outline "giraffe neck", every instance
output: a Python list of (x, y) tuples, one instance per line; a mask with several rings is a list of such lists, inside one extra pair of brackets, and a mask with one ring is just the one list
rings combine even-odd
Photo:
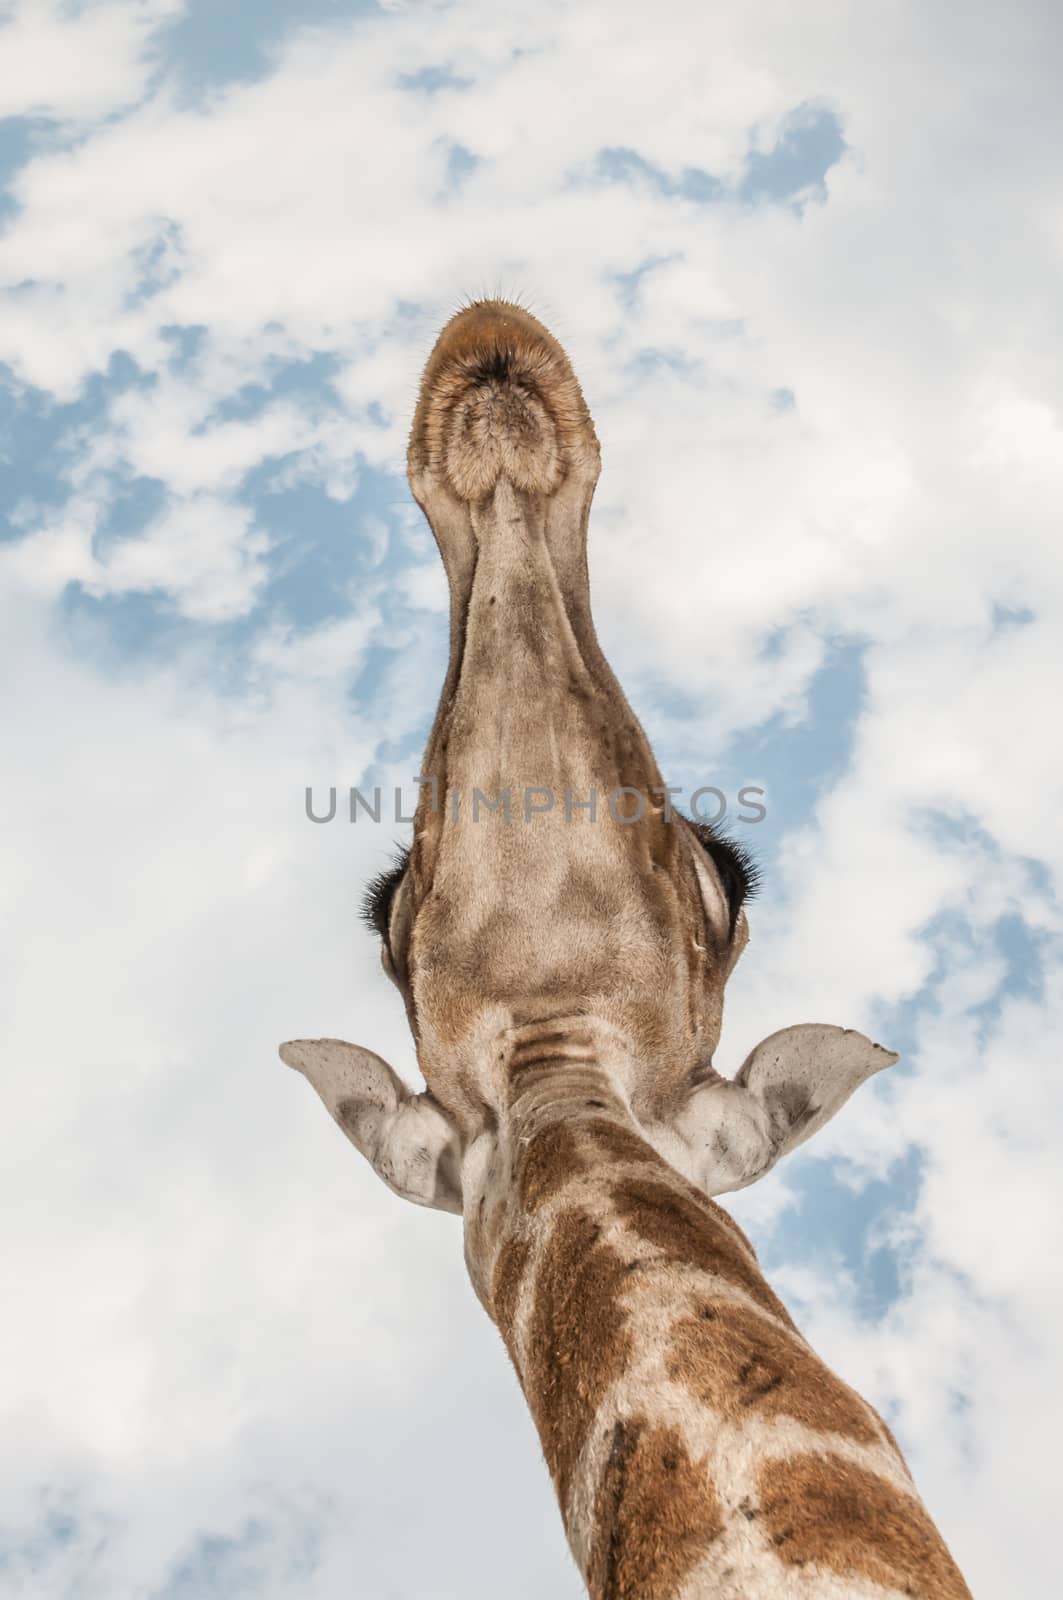
[(496, 1134), (484, 1135), (469, 1150), (464, 1169), (466, 1260), (477, 1292), (503, 1336), (536, 1424), (575, 1557), (593, 1600), (895, 1600), (970, 1600), (969, 1592), (913, 1489), (909, 1472), (884, 1421), (813, 1354), (761, 1273), (754, 1251), (732, 1218), (675, 1172), (641, 1137), (610, 1072), (591, 1059), (553, 1059), (542, 1050), (520, 1075)]

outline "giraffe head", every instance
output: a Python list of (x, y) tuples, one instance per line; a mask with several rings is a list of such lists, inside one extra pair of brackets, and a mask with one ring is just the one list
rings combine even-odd
[(370, 916), (381, 938), (384, 967), (404, 998), (428, 1093), (411, 1097), (380, 1057), (336, 1041), (299, 1041), (282, 1047), (283, 1057), (308, 1075), (348, 1133), (395, 1189), (421, 1202), (460, 1210), (460, 1153), (502, 1117), (518, 1088), (540, 1079), (562, 1093), (603, 1070), (648, 1134), (680, 1166), (700, 1162), (699, 1179), (716, 1192), (749, 1181), (834, 1112), (860, 1080), (893, 1058), (858, 1034), (838, 1029), (788, 1029), (755, 1051), (734, 1085), (720, 1080), (711, 1065), (721, 1026), (724, 986), (748, 938), (745, 904), (753, 878), (744, 851), (674, 811), (650, 746), (600, 648), (591, 619), (586, 548), (588, 516), (600, 465), (598, 439), (581, 390), (562, 347), (531, 314), (504, 301), (484, 301), (464, 309), (445, 325), (425, 368), (409, 443), (408, 481), (436, 537), (450, 587), (450, 658), (424, 760), (412, 849), (371, 890)]

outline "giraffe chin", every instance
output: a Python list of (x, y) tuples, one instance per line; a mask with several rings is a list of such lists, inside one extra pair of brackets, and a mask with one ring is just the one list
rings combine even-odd
[[(593, 1115), (609, 1109), (628, 1121), (671, 1166), (710, 1197), (749, 1186), (825, 1125), (863, 1082), (897, 1061), (898, 1056), (855, 1030), (824, 1024), (799, 1024), (770, 1035), (751, 1052), (733, 1081), (717, 1076), (698, 1086), (672, 1118), (643, 1125), (632, 1118), (625, 1092), (590, 1061), (554, 1068), (534, 1097), (537, 1116), (549, 1115), (549, 1079), (556, 1084), (557, 1115), (566, 1119), (578, 1114), (581, 1093)], [(378, 1054), (343, 1040), (292, 1040), (280, 1046), (281, 1059), (305, 1076), (345, 1134), (394, 1193), (417, 1204), (458, 1214), (463, 1210), (461, 1168), (465, 1145), (460, 1131), (430, 1093), (414, 1093)]]

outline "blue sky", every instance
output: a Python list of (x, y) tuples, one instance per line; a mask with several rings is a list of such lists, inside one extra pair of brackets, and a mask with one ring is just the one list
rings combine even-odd
[[(441, 323), (465, 294), (521, 292), (570, 349), (604, 444), (589, 556), (600, 636), (674, 785), (763, 788), (766, 820), (733, 824), (764, 865), (751, 945), (731, 984), (719, 1064), (728, 1072), (774, 1027), (820, 1019), (866, 1028), (904, 1056), (807, 1149), (733, 1205), (813, 1342), (896, 1424), (926, 1498), (981, 1597), (1037, 1588), (1048, 1556), (1046, 1395), (1059, 1397), (1051, 1328), (1063, 1294), (1040, 1264), (1059, 1214), (1060, 845), (1063, 764), (1048, 733), (1063, 606), (1056, 249), (1042, 223), (1060, 129), (1046, 5), (957, 36), (908, 4), (881, 18), (813, 2), (801, 18), (676, 2), (648, 24), (637, 6), (239, 3), (14, 0), (0, 19), (0, 635), (8, 709), (0, 939), (12, 985), (4, 1042), (18, 1090), (3, 1160), (18, 1316), (0, 1344), (0, 1393), (19, 1468), (0, 1476), (0, 1592), (145, 1600), (217, 1594), (397, 1596), (578, 1594), (535, 1442), (501, 1350), (463, 1278), (457, 1229), (383, 1193), (274, 1061), (279, 1038), (343, 1033), (413, 1069), (405, 1021), (356, 915), (361, 890), (403, 828), (305, 824), (304, 787), (410, 783), (446, 658), (446, 593), (431, 538), (406, 488), (402, 458), (419, 368)], [(1010, 132), (986, 146), (986, 93)], [(402, 1532), (419, 1506), (418, 1549)]]

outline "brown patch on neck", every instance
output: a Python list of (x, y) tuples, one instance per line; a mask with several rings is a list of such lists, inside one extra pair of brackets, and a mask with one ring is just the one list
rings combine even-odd
[(737, 1222), (721, 1207), (710, 1201), (674, 1170), (635, 1128), (603, 1119), (587, 1125), (585, 1134), (595, 1149), (613, 1160), (630, 1164), (642, 1163), (654, 1167), (664, 1180), (665, 1174), (680, 1202), (686, 1197), (710, 1216), (714, 1224), (729, 1230), (755, 1263), (756, 1253), (752, 1244)]
[(539, 1262), (523, 1382), (562, 1508), (566, 1505), (572, 1474), (603, 1397), (626, 1368), (633, 1349), (619, 1295), (627, 1277), (625, 1260), (600, 1240), (600, 1225), (582, 1210), (573, 1207), (558, 1214)]
[(742, 1423), (752, 1416), (771, 1421), (786, 1417), (816, 1431), (840, 1435), (867, 1446), (884, 1443), (874, 1410), (828, 1369), (797, 1335), (779, 1327), (750, 1308), (722, 1298), (703, 1301), (696, 1315), (684, 1317), (674, 1326), (666, 1367), (670, 1378), (688, 1390), (696, 1399), (730, 1422)]
[(861, 1577), (916, 1600), (971, 1600), (970, 1592), (935, 1526), (919, 1502), (854, 1464), (810, 1454), (770, 1462), (760, 1471), (760, 1523), (781, 1561), (792, 1568), (812, 1565), (847, 1578)]
[(700, 1197), (693, 1189), (653, 1177), (624, 1177), (613, 1186), (612, 1193), (617, 1215), (642, 1239), (660, 1249), (668, 1261), (713, 1274), (738, 1287), (790, 1329), (795, 1327), (788, 1313), (735, 1235), (735, 1225), (718, 1206)]
[(646, 1163), (662, 1166), (661, 1158), (635, 1129), (613, 1120), (603, 1118), (586, 1125), (585, 1135), (597, 1153), (615, 1162), (634, 1163)]
[(599, 1488), (594, 1512), (595, 1532), (586, 1576), (591, 1600), (670, 1600), (709, 1546), (724, 1530), (724, 1515), (705, 1461), (693, 1461), (676, 1427), (649, 1426), (644, 1418), (616, 1422), (612, 1447)]
[(517, 1159), (515, 1175), (520, 1208), (527, 1213), (537, 1210), (559, 1191), (570, 1178), (585, 1167), (577, 1140), (570, 1125), (554, 1121), (546, 1125), (521, 1149)]
[(492, 1274), (491, 1287), (492, 1315), (512, 1356), (513, 1352), (513, 1330), (521, 1288), (531, 1248), (530, 1240), (520, 1237), (507, 1239), (499, 1251)]

